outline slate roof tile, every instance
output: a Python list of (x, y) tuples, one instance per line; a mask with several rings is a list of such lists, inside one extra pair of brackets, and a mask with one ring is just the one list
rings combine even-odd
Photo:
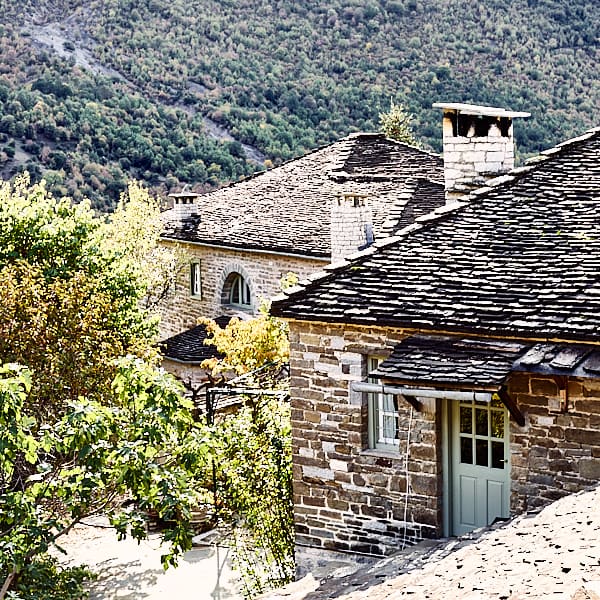
[(507, 378), (516, 359), (528, 349), (531, 345), (514, 342), (495, 342), (446, 336), (416, 335), (404, 340), (394, 348), (389, 358), (382, 362), (369, 376), (393, 381), (400, 384), (453, 387), (477, 389), (497, 390)]
[(594, 378), (600, 377), (600, 351), (594, 345), (574, 344), (540, 343), (517, 341), (494, 340), (453, 336), (417, 334), (407, 338), (395, 346), (390, 356), (379, 365), (369, 376), (403, 385), (496, 391), (504, 384), (511, 372), (518, 371), (548, 375), (557, 375)]
[[(161, 342), (160, 346), (163, 356), (168, 359), (183, 363), (198, 364), (207, 359), (220, 356), (215, 347), (204, 343), (208, 335), (205, 325), (201, 324), (184, 331)], [(231, 317), (223, 316), (215, 319), (216, 323), (221, 327), (226, 327)]]
[(378, 245), (376, 252), (358, 258), (346, 266), (323, 273), (290, 295), (281, 297), (272, 306), (272, 314), (296, 319), (425, 328), (440, 331), (512, 336), (522, 338), (600, 341), (600, 128), (567, 144), (526, 170), (453, 208), (437, 209), (433, 214)]
[[(188, 218), (182, 225), (174, 219), (173, 211), (166, 211), (164, 238), (226, 247), (276, 251), (325, 258), (330, 257), (330, 208), (333, 198), (342, 193), (353, 192), (367, 194), (372, 210), (376, 238), (392, 233), (415, 217), (443, 204), (443, 163), (440, 157), (416, 148), (385, 138), (382, 134), (355, 134), (280, 166), (229, 186), (199, 197), (200, 216)], [(419, 191), (417, 199), (423, 201), (423, 209), (419, 208), (411, 193)], [(409, 194), (403, 193), (405, 185), (410, 179)]]

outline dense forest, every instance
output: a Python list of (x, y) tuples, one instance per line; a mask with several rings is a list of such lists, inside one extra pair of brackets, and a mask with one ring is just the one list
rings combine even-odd
[(517, 125), (518, 151), (529, 155), (598, 123), (600, 95), (597, 67), (600, 57), (600, 13), (594, 0), (528, 0), (517, 3), (493, 0), (458, 3), (451, 0), (331, 0), (327, 3), (249, 0), (1, 0), (0, 23), (0, 174), (6, 177), (25, 167), (36, 177), (43, 175), (55, 192), (90, 196), (98, 207), (109, 208), (127, 179), (135, 177), (163, 191), (186, 182), (201, 190), (243, 177), (258, 168), (281, 162), (354, 131), (378, 129), (378, 114), (388, 108), (392, 99), (413, 113), (415, 135), (424, 145), (440, 151), (440, 114), (430, 106), (434, 101), (467, 101), (529, 111), (533, 117)]

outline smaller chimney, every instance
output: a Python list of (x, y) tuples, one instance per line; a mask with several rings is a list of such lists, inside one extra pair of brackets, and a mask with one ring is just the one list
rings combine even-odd
[(369, 246), (373, 241), (372, 213), (366, 199), (366, 195), (352, 192), (340, 194), (333, 200), (331, 212), (331, 262), (335, 263)]
[(178, 221), (182, 221), (190, 217), (197, 216), (199, 213), (199, 205), (197, 201), (200, 194), (191, 191), (187, 191), (185, 188), (180, 192), (173, 192), (168, 195), (168, 197), (173, 199), (173, 209), (175, 217)]
[(500, 176), (514, 168), (514, 143), (512, 119), (518, 117), (528, 117), (531, 113), (510, 111), (502, 108), (456, 103), (441, 103), (434, 103), (433, 107), (443, 109), (443, 150), (446, 198), (447, 202), (454, 200), (467, 193), (472, 189), (485, 185), (486, 180)]

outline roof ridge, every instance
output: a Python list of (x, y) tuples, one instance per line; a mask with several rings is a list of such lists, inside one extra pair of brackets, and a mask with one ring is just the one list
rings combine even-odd
[(452, 214), (457, 213), (494, 189), (515, 181), (521, 178), (526, 174), (536, 170), (549, 159), (579, 143), (591, 139), (596, 135), (600, 135), (600, 127), (587, 130), (584, 134), (565, 141), (542, 152), (540, 157), (531, 164), (515, 168), (500, 176), (487, 181), (485, 185), (474, 190), (457, 200), (445, 205), (417, 218), (415, 222), (405, 227), (394, 235), (375, 242), (367, 248), (346, 257), (340, 261), (327, 265), (321, 270), (314, 273), (291, 288), (273, 298), (274, 301), (285, 300), (294, 294), (305, 290), (310, 286), (320, 283), (349, 267), (359, 267), (359, 262), (365, 260), (376, 252), (398, 243), (407, 236), (417, 232), (422, 231), (447, 218)]
[(252, 180), (258, 177), (274, 171), (296, 161), (306, 158), (335, 145), (348, 140), (352, 134), (350, 134), (335, 141), (320, 145), (303, 154), (286, 160), (281, 163), (270, 168), (266, 168), (241, 178), (236, 181), (232, 181), (221, 187), (211, 190), (199, 195), (202, 196), (207, 196)]

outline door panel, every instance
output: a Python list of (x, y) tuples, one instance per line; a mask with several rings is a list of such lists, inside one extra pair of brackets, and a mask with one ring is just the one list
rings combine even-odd
[(468, 527), (470, 526), (474, 528), (476, 520), (475, 511), (475, 507), (476, 487), (477, 481), (474, 477), (460, 476), (460, 523), (464, 526)]
[(460, 402), (450, 401), (450, 443), (451, 449), (450, 463), (452, 474), (450, 481), (451, 519), (451, 534), (461, 535), (476, 528), (490, 524), (498, 517), (505, 518), (509, 516), (510, 471), (509, 465), (508, 420), (508, 412), (499, 400), (491, 403), (475, 402)]

